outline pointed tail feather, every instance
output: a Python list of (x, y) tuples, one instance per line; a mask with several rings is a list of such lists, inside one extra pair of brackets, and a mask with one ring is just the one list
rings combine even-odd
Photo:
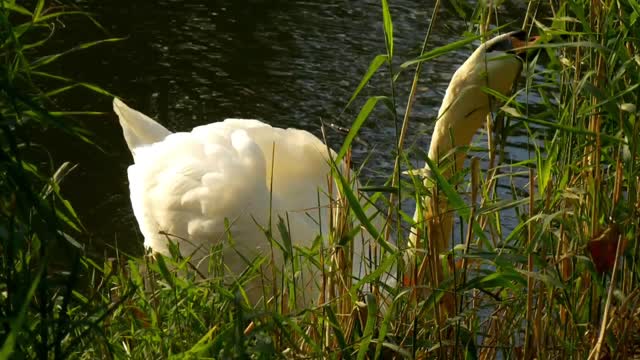
[(124, 137), (130, 150), (135, 158), (135, 152), (136, 148), (148, 145), (161, 141), (172, 133), (161, 125), (149, 117), (129, 107), (119, 99), (114, 98), (113, 103), (113, 108), (118, 117), (123, 130)]

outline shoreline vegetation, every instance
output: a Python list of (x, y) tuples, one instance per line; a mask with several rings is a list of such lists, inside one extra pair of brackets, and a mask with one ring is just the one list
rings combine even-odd
[[(53, 51), (45, 44), (56, 35), (56, 25), (75, 15), (89, 18), (98, 30), (102, 28), (90, 13), (52, 1), (38, 0), (27, 6), (14, 1), (0, 0), (1, 67), (0, 118), (1, 147), (0, 240), (0, 359), (13, 358), (237, 358), (246, 359), (301, 358), (355, 359), (498, 358), (624, 359), (640, 356), (640, 254), (639, 235), (640, 186), (637, 108), (640, 91), (640, 4), (636, 1), (560, 1), (554, 4), (530, 1), (521, 28), (542, 37), (541, 54), (531, 59), (513, 96), (501, 99), (505, 104), (488, 119), (488, 169), (481, 169), (474, 158), (458, 177), (435, 181), (459, 217), (454, 230), (463, 241), (452, 245), (448, 257), (457, 267), (434, 289), (425, 287), (432, 281), (407, 285), (404, 255), (412, 217), (400, 208), (401, 200), (422, 198), (428, 191), (418, 176), (403, 174), (410, 166), (404, 139), (418, 82), (424, 76), (421, 64), (491, 36), (500, 22), (495, 7), (450, 1), (460, 16), (470, 21), (469, 33), (448, 45), (434, 49), (429, 40), (431, 27), (440, 25), (438, 0), (429, 13), (433, 13), (420, 55), (412, 60), (394, 58), (393, 14), (384, 0), (380, 9), (386, 54), (372, 54), (370, 66), (346, 103), (350, 107), (375, 73), (387, 72), (389, 87), (364, 101), (338, 154), (348, 160), (350, 144), (375, 107), (385, 108), (397, 127), (396, 167), (386, 183), (360, 187), (360, 192), (373, 199), (388, 221), (372, 251), (381, 252), (377, 266), (361, 280), (351, 282), (348, 253), (336, 245), (349, 240), (349, 223), (362, 211), (357, 201), (344, 201), (339, 223), (323, 247), (321, 240), (313, 250), (273, 246), (289, 260), (285, 269), (273, 269), (283, 293), (264, 294), (269, 301), (254, 307), (247, 302), (241, 286), (260, 274), (259, 270), (269, 259), (253, 259), (234, 284), (224, 283), (220, 277), (203, 278), (172, 245), (172, 256), (138, 257), (119, 252), (115, 258), (101, 260), (84, 256), (83, 245), (76, 239), (83, 230), (82, 217), (61, 194), (64, 176), (74, 169), (72, 163), (43, 169), (30, 159), (53, 151), (33, 142), (34, 131), (60, 131), (92, 146), (91, 135), (74, 121), (74, 117), (103, 115), (99, 112), (58, 110), (55, 99), (73, 89), (94, 92), (96, 97), (113, 95), (99, 86), (50, 72), (51, 65), (69, 55), (123, 39), (111, 37)], [(303, 265), (325, 269), (318, 280), (326, 291), (322, 303), (302, 310), (292, 305), (305, 292), (292, 281)], [(532, 157), (517, 163), (507, 163), (504, 153), (505, 140), (516, 127), (528, 129)], [(416, 73), (408, 99), (396, 98), (398, 72)], [(501, 227), (501, 214), (506, 208), (516, 212), (518, 225), (508, 233)], [(219, 249), (213, 246), (208, 269), (225, 271)], [(454, 312), (441, 317), (438, 304), (445, 295), (455, 300)], [(511, 198), (497, 198), (498, 182), (511, 188)], [(379, 279), (388, 272), (399, 280), (392, 287)], [(513, 180), (524, 172), (528, 180), (524, 187)], [(61, 252), (68, 261), (63, 267), (58, 265)], [(535, 107), (526, 103), (535, 94)]]

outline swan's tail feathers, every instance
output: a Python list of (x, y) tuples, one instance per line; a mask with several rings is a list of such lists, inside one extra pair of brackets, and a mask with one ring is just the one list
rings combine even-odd
[(122, 127), (125, 139), (130, 150), (135, 158), (135, 150), (140, 147), (143, 147), (161, 141), (172, 133), (161, 125), (149, 117), (129, 107), (123, 102), (117, 98), (113, 99), (113, 108), (115, 112), (119, 117), (119, 121)]

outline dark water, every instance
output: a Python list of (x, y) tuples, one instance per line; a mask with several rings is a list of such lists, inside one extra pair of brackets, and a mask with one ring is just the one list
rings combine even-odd
[[(320, 136), (320, 123), (325, 122), (348, 127), (363, 101), (358, 102), (344, 116), (338, 117), (374, 56), (385, 52), (380, 2), (376, 0), (314, 2), (275, 0), (183, 1), (113, 0), (78, 3), (91, 11), (107, 31), (107, 36), (87, 23), (69, 23), (68, 30), (56, 46), (69, 47), (81, 42), (109, 36), (127, 37), (124, 41), (94, 48), (67, 58), (59, 70), (66, 75), (102, 86), (121, 97), (132, 106), (157, 119), (173, 131), (189, 130), (195, 126), (231, 117), (256, 118), (277, 126), (302, 128)], [(142, 241), (129, 205), (126, 169), (132, 160), (122, 136), (116, 116), (111, 113), (111, 99), (86, 92), (76, 92), (60, 99), (66, 108), (100, 110), (110, 114), (84, 120), (102, 151), (77, 142), (57, 141), (52, 151), (57, 161), (68, 160), (80, 165), (64, 185), (65, 194), (74, 205), (88, 231), (82, 238), (92, 253), (99, 253), (114, 245), (131, 252), (140, 252)], [(434, 119), (451, 74), (470, 52), (469, 47), (426, 64), (414, 110), (407, 145), (427, 149)], [(363, 175), (372, 182), (383, 183), (392, 169), (396, 127), (393, 118), (384, 111), (375, 111), (362, 130), (354, 152), (357, 165), (369, 154), (373, 154)], [(418, 54), (433, 6), (431, 1), (393, 0), (392, 7), (397, 63), (411, 59)], [(460, 38), (472, 26), (445, 7), (440, 14), (429, 48), (440, 46)], [(529, 156), (526, 150), (527, 136), (523, 134), (509, 139), (506, 157), (520, 160)], [(389, 80), (384, 72), (375, 77), (362, 95), (389, 95)], [(526, 4), (507, 2), (500, 10), (502, 19), (513, 19), (517, 28), (523, 20), (512, 17), (524, 13)], [(401, 76), (397, 90), (399, 113), (405, 106), (411, 76), (411, 71)], [(344, 133), (330, 128), (326, 133), (333, 149), (340, 146)], [(479, 135), (474, 143), (482, 146), (486, 140)], [(506, 227), (514, 221), (506, 216)]]

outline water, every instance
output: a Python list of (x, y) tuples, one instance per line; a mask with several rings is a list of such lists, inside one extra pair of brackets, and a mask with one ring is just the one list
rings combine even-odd
[[(174, 0), (114, 0), (106, 2), (82, 1), (78, 4), (89, 9), (112, 36), (126, 36), (127, 40), (98, 47), (68, 57), (61, 66), (60, 72), (76, 79), (97, 84), (122, 97), (128, 104), (157, 119), (172, 131), (186, 131), (195, 126), (232, 117), (259, 119), (276, 126), (303, 128), (319, 136), (321, 121), (348, 128), (362, 102), (357, 102), (345, 115), (338, 117), (374, 56), (385, 52), (380, 5), (378, 0), (357, 1), (331, 0), (320, 3), (285, 0), (178, 1)], [(84, 124), (95, 134), (93, 138), (103, 151), (61, 138), (51, 140), (55, 145), (51, 149), (58, 163), (67, 160), (80, 165), (63, 186), (65, 194), (73, 203), (88, 233), (81, 236), (91, 253), (100, 253), (116, 245), (128, 252), (140, 253), (143, 243), (129, 204), (126, 170), (132, 160), (111, 107), (111, 99), (84, 92), (75, 92), (60, 99), (67, 108), (105, 111), (109, 115), (84, 120)], [(411, 119), (408, 146), (427, 149), (434, 119), (451, 74), (470, 52), (470, 47), (426, 64)], [(356, 165), (373, 152), (372, 160), (367, 165), (364, 177), (375, 183), (382, 183), (392, 171), (396, 127), (388, 112), (379, 110), (372, 115), (362, 130), (354, 151)], [(395, 53), (398, 63), (413, 58), (418, 54), (433, 6), (431, 1), (394, 0), (391, 5), (394, 23)], [(457, 39), (470, 25), (448, 10), (443, 8), (428, 48), (433, 48)], [(81, 32), (72, 21), (56, 47), (67, 47), (106, 36), (85, 22)], [(374, 78), (361, 96), (389, 95), (389, 81), (383, 72)], [(528, 157), (526, 135), (519, 134), (507, 149), (509, 157), (520, 160)], [(412, 71), (400, 77), (397, 96), (400, 112), (405, 107)], [(524, 13), (526, 4), (508, 4), (509, 8), (500, 8), (502, 18)], [(329, 142), (335, 150), (340, 145), (345, 134), (331, 127), (327, 132)], [(475, 142), (482, 145), (486, 140), (479, 136)], [(513, 220), (506, 219), (506, 227), (513, 227)]]

